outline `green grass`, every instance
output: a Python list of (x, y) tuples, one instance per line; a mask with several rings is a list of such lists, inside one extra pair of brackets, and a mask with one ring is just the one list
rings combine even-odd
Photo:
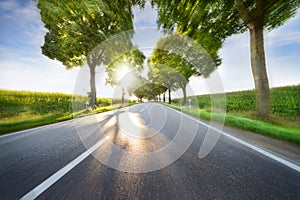
[[(271, 88), (270, 92), (272, 108), (272, 113), (269, 118), (262, 121), (256, 115), (256, 106), (255, 91), (253, 90), (232, 92), (226, 93), (226, 99), (221, 96), (225, 94), (201, 95), (190, 97), (192, 100), (192, 105), (196, 105), (197, 109), (192, 109), (182, 108), (183, 111), (206, 120), (211, 120), (211, 116), (214, 115), (217, 122), (219, 117), (221, 119), (221, 114), (217, 113), (218, 105), (225, 105), (226, 115), (225, 124), (233, 127), (237, 127), (242, 129), (251, 131), (284, 140), (300, 144), (300, 85), (295, 86), (288, 86), (275, 88)], [(216, 98), (215, 109), (211, 109), (211, 97)], [(181, 99), (176, 99), (172, 102), (176, 104), (181, 104)], [(170, 105), (178, 110), (181, 107), (174, 105)], [(214, 110), (214, 113), (211, 111)]]
[(27, 129), (43, 125), (45, 125), (70, 119), (72, 119), (72, 114), (68, 113), (60, 113), (54, 114), (55, 113), (41, 116), (35, 115), (37, 116), (30, 116), (29, 118), (13, 120), (14, 119), (2, 121), (0, 123), (0, 135), (2, 135), (8, 133)]
[[(296, 128), (291, 128), (283, 127), (266, 122), (256, 119), (252, 119), (244, 117), (237, 116), (229, 114), (226, 114), (224, 124), (230, 126), (235, 127), (246, 130), (265, 135), (279, 139), (295, 143), (300, 145), (300, 129)], [(210, 120), (214, 114), (214, 119), (218, 122), (222, 122), (224, 118), (223, 119), (224, 114), (220, 113), (214, 113), (207, 111), (203, 109), (194, 109), (172, 104), (164, 104), (176, 109), (200, 118), (206, 120)]]
[[(272, 112), (273, 116), (278, 117), (278, 119), (284, 118), (290, 120), (300, 120), (300, 85), (296, 86), (288, 86), (275, 88), (271, 88), (270, 93), (272, 108)], [(248, 90), (244, 91), (232, 92), (226, 93), (226, 99), (218, 98), (218, 96), (222, 96), (224, 94), (215, 94), (213, 95), (217, 100), (216, 104), (226, 105), (226, 113), (236, 113), (240, 114), (251, 113), (255, 113), (256, 107), (255, 90)], [(193, 100), (192, 104), (198, 104), (200, 109), (210, 109), (211, 105), (211, 95), (199, 95), (191, 99)], [(172, 102), (176, 103), (180, 103), (181, 99), (176, 99)]]
[(80, 117), (103, 112), (121, 107), (120, 106), (118, 99), (114, 99), (114, 104), (112, 107), (112, 101), (108, 98), (97, 98), (97, 108), (93, 110), (86, 108), (86, 101), (88, 100), (86, 96), (74, 96), (67, 94), (38, 92), (20, 91), (0, 90), (0, 135), (35, 127), (71, 119), (75, 117)]

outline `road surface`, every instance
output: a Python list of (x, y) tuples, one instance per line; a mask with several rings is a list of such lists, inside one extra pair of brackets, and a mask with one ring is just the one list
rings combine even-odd
[[(300, 177), (299, 166), (279, 161), (272, 157), (273, 154), (265, 154), (257, 149), (231, 137), (229, 133), (222, 134), (211, 152), (201, 160), (198, 156), (200, 147), (205, 137), (208, 127), (191, 118), (165, 106), (155, 103), (145, 103), (136, 105), (122, 111), (105, 113), (97, 115), (45, 126), (0, 137), (0, 199), (107, 199), (268, 199), (300, 199)], [(155, 167), (158, 163), (151, 163), (138, 156), (134, 157), (126, 156), (112, 150), (112, 144), (127, 152), (143, 155), (150, 152), (155, 152), (167, 145), (174, 139), (176, 134), (190, 134), (197, 126), (196, 135), (188, 149), (176, 160), (169, 165), (154, 171), (148, 171), (151, 167)], [(162, 163), (170, 157), (164, 155), (160, 155)], [(133, 172), (140, 169), (147, 169), (148, 172), (143, 173)], [(178, 149), (181, 149), (181, 143), (177, 142)], [(129, 117), (132, 121), (128, 121)]]

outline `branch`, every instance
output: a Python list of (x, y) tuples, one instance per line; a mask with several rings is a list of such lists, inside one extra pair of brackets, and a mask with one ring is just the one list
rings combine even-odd
[(97, 60), (97, 62), (100, 58), (101, 57), (103, 56), (105, 50), (101, 50), (103, 51), (98, 55)]
[(271, 0), (269, 3), (265, 0), (256, 0), (256, 10), (254, 14), (254, 17), (259, 17), (263, 15), (265, 15), (265, 14), (272, 6), (278, 2), (278, 0)]
[(263, 9), (264, 5), (265, 4), (267, 0), (255, 0), (255, 2), (256, 6), (254, 7), (256, 7), (255, 10), (256, 13), (261, 13), (262, 9)]
[(266, 12), (279, 1), (277, 0), (273, 0), (271, 1), (262, 8), (263, 12), (265, 13)]
[(91, 60), (89, 59), (91, 59), (89, 54), (87, 57), (87, 60), (88, 66), (91, 66)]
[(245, 5), (243, 1), (241, 0), (237, 0), (234, 2), (236, 2), (235, 6), (240, 16), (246, 25), (251, 21), (251, 16), (249, 15)]
[(94, 51), (87, 56), (87, 62), (89, 66), (90, 67), (91, 67), (95, 68), (97, 64), (98, 61), (103, 54), (104, 53), (104, 49), (98, 56), (96, 55), (97, 51), (96, 53), (94, 48)]

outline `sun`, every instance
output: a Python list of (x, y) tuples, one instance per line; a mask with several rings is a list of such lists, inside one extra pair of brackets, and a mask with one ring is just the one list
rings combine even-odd
[(120, 81), (125, 78), (125, 76), (130, 72), (130, 68), (129, 70), (128, 66), (124, 65), (122, 66), (118, 69), (116, 73), (117, 73), (117, 80)]

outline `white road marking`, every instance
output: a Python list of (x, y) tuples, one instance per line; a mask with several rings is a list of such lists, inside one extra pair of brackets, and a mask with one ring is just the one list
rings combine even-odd
[(191, 119), (198, 123), (214, 130), (219, 132), (225, 136), (237, 142), (246, 146), (251, 149), (264, 155), (282, 164), (299, 172), (300, 172), (300, 166), (299, 166), (284, 159), (271, 153), (264, 150), (243, 140), (229, 134), (223, 131), (210, 126), (203, 122), (188, 115), (172, 108), (166, 106), (167, 108), (183, 115), (186, 117)]
[(146, 105), (143, 109), (141, 109), (140, 113), (144, 111), (144, 110), (150, 106), (150, 104)]
[(91, 154), (98, 148), (107, 141), (108, 141), (109, 137), (105, 138), (104, 138), (87, 150), (64, 167), (55, 173), (36, 187), (21, 198), (21, 200), (31, 200), (36, 198), (56, 182), (67, 173), (76, 166), (87, 157)]

